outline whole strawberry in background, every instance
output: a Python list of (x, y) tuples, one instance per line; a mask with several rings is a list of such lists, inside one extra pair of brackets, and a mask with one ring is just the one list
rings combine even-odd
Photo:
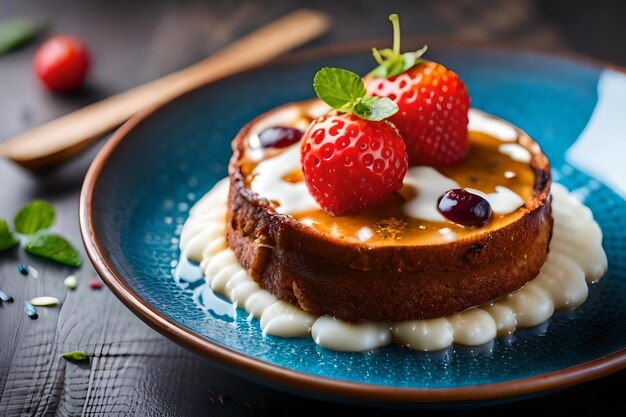
[(379, 64), (364, 80), (368, 95), (390, 98), (398, 105), (399, 111), (390, 118), (404, 137), (410, 165), (452, 165), (463, 159), (469, 151), (468, 134), (468, 113), (470, 101), (466, 86), (456, 73), (437, 63), (420, 59), (427, 47), (414, 52), (400, 53), (400, 35), (398, 15), (394, 14), (390, 16), (394, 29), (394, 38), (393, 49), (373, 50), (374, 57)]
[(398, 111), (397, 105), (389, 99), (367, 96), (363, 82), (357, 74), (337, 68), (323, 68), (314, 77), (314, 88), (318, 96), (336, 110), (312, 122), (302, 138), (301, 151), (301, 162), (305, 182), (309, 192), (320, 206), (330, 214), (339, 216), (355, 213), (384, 200), (401, 187), (408, 168), (408, 161), (404, 142), (396, 127), (385, 119)]
[(79, 89), (83, 86), (90, 64), (90, 56), (85, 44), (79, 37), (68, 35), (58, 35), (49, 39), (40, 46), (36, 52), (34, 58), (34, 66), (35, 72), (39, 79), (49, 90), (60, 93), (67, 93), (75, 91)]

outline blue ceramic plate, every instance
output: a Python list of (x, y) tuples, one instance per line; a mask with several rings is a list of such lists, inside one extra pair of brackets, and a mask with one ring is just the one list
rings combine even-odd
[[(551, 160), (555, 180), (574, 190), (591, 208), (604, 233), (604, 244), (609, 260), (609, 271), (600, 284), (593, 287), (587, 302), (574, 312), (558, 314), (539, 328), (518, 331), (512, 336), (479, 348), (453, 347), (437, 353), (422, 353), (391, 345), (369, 353), (338, 353), (319, 348), (310, 338), (288, 339), (262, 336), (257, 320), (248, 321), (243, 310), (232, 320), (202, 310), (193, 299), (192, 286), (178, 285), (172, 275), (179, 258), (178, 237), (189, 208), (222, 177), (226, 176), (231, 140), (243, 125), (263, 112), (287, 102), (313, 97), (312, 78), (321, 66), (337, 66), (365, 74), (375, 63), (364, 48), (338, 48), (295, 55), (267, 67), (237, 75), (194, 91), (131, 120), (118, 131), (96, 159), (86, 179), (81, 200), (81, 224), (88, 253), (99, 273), (120, 299), (142, 319), (172, 339), (213, 358), (237, 372), (280, 387), (318, 396), (403, 402), (467, 401), (517, 396), (571, 385), (619, 370), (626, 365), (626, 215), (626, 185), (623, 107), (626, 102), (626, 74), (594, 63), (532, 53), (497, 49), (450, 47), (432, 49), (427, 56), (457, 71), (469, 87), (473, 106), (502, 117), (523, 128), (540, 143)], [(184, 278), (194, 281), (194, 268), (184, 271)]]

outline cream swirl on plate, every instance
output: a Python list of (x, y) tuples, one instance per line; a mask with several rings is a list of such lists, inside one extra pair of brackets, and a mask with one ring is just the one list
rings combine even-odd
[(575, 309), (586, 300), (588, 292), (587, 283), (598, 281), (607, 269), (607, 258), (602, 246), (602, 233), (589, 210), (558, 183), (552, 186), (554, 227), (549, 254), (538, 276), (519, 290), (492, 302), (447, 317), (399, 322), (375, 322), (349, 323), (329, 316), (316, 317), (289, 303), (279, 300), (254, 282), (240, 265), (234, 253), (228, 246), (225, 239), (225, 219), (228, 183), (227, 179), (219, 182), (192, 210), (181, 236), (180, 245), (183, 256), (200, 263), (207, 283), (214, 291), (224, 295), (259, 320), (263, 333), (283, 337), (310, 337), (321, 346), (332, 350), (347, 351), (366, 351), (395, 342), (417, 350), (429, 351), (442, 349), (454, 343), (471, 346), (482, 345), (499, 336), (510, 334), (518, 328), (535, 326), (549, 319), (555, 311)]

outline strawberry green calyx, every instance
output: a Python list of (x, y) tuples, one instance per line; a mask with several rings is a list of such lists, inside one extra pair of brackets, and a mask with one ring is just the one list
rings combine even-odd
[(399, 16), (393, 13), (389, 18), (393, 26), (393, 49), (387, 48), (379, 51), (378, 49), (372, 48), (373, 57), (379, 64), (375, 69), (370, 72), (370, 75), (383, 78), (388, 78), (401, 73), (413, 67), (421, 62), (421, 56), (428, 50), (426, 45), (416, 51), (412, 52), (400, 53), (400, 29)]
[(338, 68), (331, 68), (325, 67), (318, 71), (314, 78), (313, 86), (318, 97), (335, 109), (343, 113), (348, 113), (353, 114), (365, 120), (378, 121), (388, 118), (398, 111), (398, 107), (395, 102), (387, 98), (376, 97), (368, 96), (363, 82), (359, 75), (350, 71)]

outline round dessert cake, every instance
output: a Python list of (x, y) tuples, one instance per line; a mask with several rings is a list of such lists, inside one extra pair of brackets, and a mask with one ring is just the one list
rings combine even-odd
[(342, 351), (367, 351), (395, 341), (410, 348), (427, 351), (445, 348), (453, 343), (476, 346), (520, 328), (536, 326), (550, 318), (555, 311), (577, 308), (588, 297), (587, 283), (599, 280), (608, 264), (602, 246), (602, 234), (589, 209), (559, 185), (552, 185), (549, 162), (537, 143), (515, 125), (470, 107), (469, 93), (459, 76), (441, 64), (420, 59), (427, 48), (400, 54), (398, 16), (393, 14), (394, 49), (372, 50), (378, 65), (365, 78), (341, 68), (321, 68), (312, 81), (318, 99), (284, 105), (261, 115), (244, 127), (233, 140), (228, 179), (221, 180), (192, 210), (180, 238), (181, 255), (200, 263), (207, 285), (195, 289), (196, 300), (214, 297), (213, 291), (224, 295), (259, 320), (263, 334), (290, 337), (310, 336), (322, 347)]
[[(328, 315), (349, 321), (370, 320), (396, 321), (433, 318), (447, 316), (493, 300), (518, 289), (537, 275), (546, 258), (553, 225), (549, 193), (551, 181), (548, 161), (538, 146), (528, 135), (504, 121), (473, 109), (469, 113), (469, 153), (463, 161), (452, 166), (435, 168), (423, 166), (409, 168), (402, 188), (385, 201), (356, 215), (334, 217), (322, 210), (310, 195), (303, 181), (299, 143), (283, 148), (262, 148), (258, 134), (265, 129), (277, 125), (302, 129), (330, 109), (323, 103), (314, 99), (307, 102), (288, 104), (261, 116), (242, 129), (233, 142), (233, 155), (229, 166), (230, 190), (228, 201), (228, 243), (252, 278), (275, 296), (316, 315)], [(461, 226), (444, 218), (437, 210), (438, 198), (449, 189), (463, 188), (484, 196), (491, 204), (494, 214), (490, 222), (479, 228)]]

